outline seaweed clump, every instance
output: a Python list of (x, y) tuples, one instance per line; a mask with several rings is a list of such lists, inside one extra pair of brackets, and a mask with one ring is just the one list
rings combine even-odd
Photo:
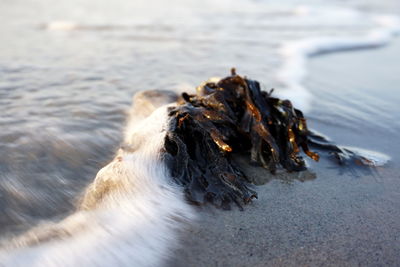
[(232, 153), (248, 153), (252, 164), (260, 165), (274, 173), (279, 168), (283, 168), (289, 171), (300, 171), (306, 169), (304, 160), (300, 155), (300, 148), (308, 156), (316, 161), (320, 160), (318, 154), (311, 151), (308, 146), (308, 131), (306, 121), (301, 111), (295, 108), (289, 100), (281, 100), (272, 96), (272, 92), (261, 91), (259, 82), (242, 77), (236, 74), (235, 69), (231, 69), (231, 75), (218, 81), (207, 81), (199, 86), (195, 95), (183, 93), (177, 106), (170, 108), (169, 115), (171, 119), (165, 141), (165, 158), (175, 181), (184, 187), (187, 195), (190, 200), (197, 203), (203, 203), (208, 200), (219, 206), (228, 207), (230, 202), (236, 202), (240, 207), (242, 202), (247, 203), (257, 196), (255, 192), (249, 188), (249, 180), (240, 169), (232, 164), (231, 157)]

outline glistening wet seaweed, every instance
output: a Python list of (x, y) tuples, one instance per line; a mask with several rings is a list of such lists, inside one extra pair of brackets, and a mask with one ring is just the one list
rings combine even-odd
[(313, 139), (311, 143), (332, 152), (342, 158), (343, 152), (336, 146), (326, 142), (319, 136), (310, 132), (307, 128), (306, 120), (301, 111), (295, 108), (289, 100), (282, 100), (272, 96), (272, 92), (261, 91), (259, 82), (240, 76), (232, 68), (230, 76), (215, 82), (210, 80), (199, 86), (195, 95), (183, 94), (177, 106), (170, 108), (169, 115), (171, 119), (165, 141), (165, 160), (175, 181), (183, 186), (189, 199), (196, 203), (212, 202), (216, 205), (225, 208), (229, 208), (229, 203), (234, 202), (240, 207), (258, 196), (256, 192), (249, 188), (250, 181), (244, 174), (239, 167), (232, 164), (231, 156), (235, 153), (246, 153), (249, 157), (252, 164), (261, 166), (275, 173), (278, 168), (283, 168), (290, 172), (306, 170), (305, 161), (300, 154), (300, 149), (313, 160), (318, 161), (320, 156), (308, 148), (310, 136)]

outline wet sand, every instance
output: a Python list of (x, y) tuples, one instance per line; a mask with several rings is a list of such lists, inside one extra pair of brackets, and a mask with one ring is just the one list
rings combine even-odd
[[(400, 149), (397, 130), (400, 124), (388, 114), (386, 119), (393, 122), (393, 129), (377, 129), (375, 124), (369, 125), (363, 122), (361, 126), (352, 125), (351, 116), (343, 115), (345, 119), (339, 118), (337, 124), (326, 118), (330, 113), (321, 100), (309, 115), (309, 126), (329, 136), (339, 144), (353, 145), (386, 153), (393, 158), (386, 166), (373, 169), (340, 167), (325, 157), (318, 163), (310, 162), (309, 171), (297, 174), (282, 174), (272, 177), (266, 170), (247, 166), (246, 170), (259, 182), (271, 180), (264, 185), (255, 187), (259, 198), (248, 205), (241, 211), (234, 206), (231, 211), (218, 210), (210, 206), (198, 207), (198, 222), (182, 235), (183, 245), (176, 253), (170, 266), (399, 266), (400, 259), (400, 161), (397, 155)], [(395, 102), (399, 94), (395, 92), (395, 88), (400, 85), (400, 79), (396, 73), (400, 66), (396, 51), (400, 51), (400, 41), (387, 48), (329, 55), (314, 59), (310, 63), (311, 74), (306, 84), (317, 97), (324, 97), (324, 91), (317, 91), (323, 87), (332, 94), (346, 92), (344, 99), (352, 97), (348, 89), (364, 89), (367, 95), (375, 97), (389, 106)]]

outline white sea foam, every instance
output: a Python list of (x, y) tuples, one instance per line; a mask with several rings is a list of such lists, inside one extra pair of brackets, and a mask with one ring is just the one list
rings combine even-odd
[(54, 21), (44, 25), (44, 27), (46, 30), (63, 31), (68, 31), (75, 30), (79, 28), (79, 26), (77, 23), (69, 21)]
[(373, 167), (379, 167), (384, 165), (388, 163), (391, 158), (387, 155), (374, 151), (359, 148), (355, 147), (342, 146), (341, 148), (344, 149), (351, 151), (357, 154), (360, 158), (363, 164)]
[[(312, 99), (310, 92), (301, 84), (307, 74), (307, 62), (309, 57), (319, 54), (354, 49), (373, 48), (383, 46), (389, 43), (393, 37), (400, 33), (400, 21), (398, 17), (386, 15), (372, 17), (372, 21), (376, 22), (376, 27), (364, 36), (323, 36), (299, 40), (292, 42), (286, 43), (281, 47), (280, 53), (285, 60), (277, 74), (277, 79), (286, 87), (276, 93), (281, 98), (291, 99), (295, 106), (306, 112), (310, 110)], [(363, 19), (360, 13), (352, 10), (347, 11), (340, 9), (339, 11), (335, 10), (330, 11), (330, 17), (335, 18), (336, 22), (342, 19), (352, 20)], [(303, 7), (299, 12), (302, 16), (315, 14)]]
[[(126, 133), (125, 145), (118, 152), (114, 160), (99, 171), (93, 184), (89, 186), (80, 208), (77, 212), (58, 223), (41, 225), (8, 243), (8, 246), (0, 251), (0, 266), (159, 266), (163, 265), (163, 261), (178, 244), (178, 228), (184, 227), (186, 221), (193, 219), (191, 208), (186, 202), (181, 189), (172, 184), (168, 171), (160, 159), (160, 151), (164, 141), (166, 124), (168, 120), (167, 106), (163, 106), (155, 110), (150, 116), (145, 117), (158, 106), (162, 104), (162, 98), (158, 98), (158, 105), (144, 101), (141, 97), (136, 97), (136, 108), (132, 110), (132, 115)], [(171, 100), (170, 94), (164, 99)]]

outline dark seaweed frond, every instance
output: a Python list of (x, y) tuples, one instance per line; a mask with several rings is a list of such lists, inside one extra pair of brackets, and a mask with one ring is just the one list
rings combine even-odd
[(345, 147), (337, 145), (323, 136), (312, 131), (308, 131), (308, 143), (313, 147), (318, 150), (322, 152), (323, 151), (328, 153), (334, 161), (335, 161), (340, 165), (349, 165), (350, 167), (355, 165), (358, 166), (363, 166), (374, 167), (376, 166), (374, 161), (355, 151)]
[(206, 82), (197, 88), (197, 95), (191, 95), (184, 93), (178, 105), (170, 110), (171, 120), (165, 142), (166, 158), (175, 181), (183, 186), (190, 200), (201, 203), (209, 199), (219, 206), (226, 206), (230, 202), (248, 202), (257, 195), (248, 186), (248, 180), (239, 168), (231, 164), (230, 155), (236, 152), (249, 152), (251, 162), (262, 166), (274, 173), (280, 166), (290, 171), (299, 171), (305, 169), (304, 161), (299, 154), (300, 148), (311, 158), (318, 161), (318, 155), (308, 149), (308, 131), (305, 119), (301, 111), (294, 108), (290, 101), (272, 97), (270, 93), (261, 91), (259, 82), (239, 76), (233, 69), (231, 75), (217, 82)]

